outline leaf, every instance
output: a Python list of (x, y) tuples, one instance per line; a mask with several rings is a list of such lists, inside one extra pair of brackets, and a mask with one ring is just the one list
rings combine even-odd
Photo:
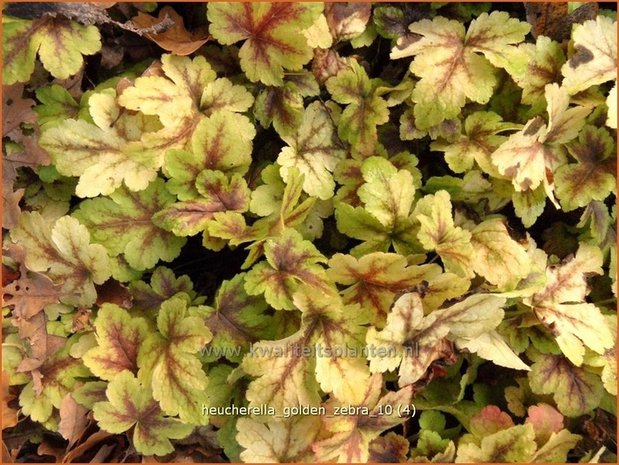
[(12, 313), (14, 318), (28, 320), (44, 309), (46, 305), (58, 303), (59, 296), (58, 285), (54, 284), (51, 279), (43, 274), (34, 272), (30, 272), (24, 267), (21, 275), (18, 279), (3, 287), (3, 299), (4, 305), (10, 305), (14, 306)]
[(494, 329), (502, 321), (504, 299), (488, 295), (477, 294), (445, 309), (436, 310), (424, 317), (423, 305), (419, 294), (413, 292), (405, 294), (397, 300), (387, 319), (387, 323), (382, 331), (378, 331), (374, 328), (369, 329), (366, 338), (367, 345), (372, 349), (368, 355), (370, 362), (370, 369), (373, 373), (391, 371), (399, 367), (398, 383), (401, 387), (420, 380), (434, 361), (449, 356), (452, 350), (447, 339), (448, 336), (455, 338), (474, 338)]
[(510, 136), (492, 155), (492, 159), (501, 174), (511, 178), (515, 190), (519, 192), (534, 189), (543, 184), (547, 194), (553, 201), (552, 190), (552, 178), (548, 177), (548, 172), (553, 171), (560, 164), (563, 157), (559, 147), (575, 138), (585, 123), (585, 118), (590, 111), (588, 108), (580, 106), (569, 108), (569, 97), (564, 87), (559, 88), (557, 84), (548, 84), (545, 89), (545, 95), (548, 106), (549, 121), (547, 126), (539, 116), (528, 121), (522, 130)]
[(245, 174), (251, 162), (252, 141), (256, 133), (253, 126), (245, 116), (225, 111), (215, 113), (201, 120), (196, 127), (191, 140), (191, 151), (181, 150), (172, 150), (166, 154), (164, 169), (171, 178), (167, 186), (170, 192), (177, 195), (180, 200), (190, 200), (200, 196), (196, 185), (199, 174), (204, 170), (220, 171), (228, 175), (237, 174), (241, 175)]
[(230, 280), (224, 281), (218, 290), (212, 307), (199, 307), (205, 318), (205, 324), (213, 334), (213, 340), (209, 346), (215, 354), (225, 355), (228, 360), (239, 363), (243, 354), (250, 348), (250, 344), (268, 336), (271, 331), (271, 318), (264, 313), (268, 306), (262, 298), (248, 295), (244, 288), (246, 273), (240, 273)]
[(59, 409), (60, 420), (59, 425), (59, 432), (63, 438), (69, 441), (68, 449), (70, 449), (80, 438), (84, 432), (88, 423), (87, 415), (88, 411), (87, 409), (77, 403), (69, 393), (63, 399)]
[(306, 456), (311, 450), (311, 446), (319, 430), (320, 420), (314, 416), (300, 416), (281, 421), (272, 420), (265, 424), (250, 418), (240, 418), (237, 423), (237, 431), (236, 440), (245, 449), (240, 456), (241, 460), (246, 463), (279, 463), (294, 462)]
[(364, 182), (357, 190), (357, 195), (365, 204), (365, 208), (359, 207), (353, 207), (342, 201), (337, 202), (335, 215), (339, 231), (351, 237), (365, 241), (351, 250), (351, 254), (356, 256), (376, 251), (386, 252), (392, 245), (396, 252), (405, 254), (421, 250), (415, 237), (416, 230), (410, 217), (410, 211), (414, 198), (415, 189), (414, 179), (410, 171), (403, 169), (397, 169), (391, 162), (379, 157), (370, 157), (361, 164), (361, 172)]
[(257, 264), (247, 273), (245, 280), (245, 289), (249, 295), (255, 295), (264, 294), (267, 303), (277, 309), (289, 310), (294, 308), (292, 296), (301, 284), (309, 286), (318, 292), (324, 293), (330, 290), (324, 269), (318, 264), (327, 261), (311, 242), (303, 240), (299, 233), (292, 229), (285, 229), (281, 235), (265, 242), (264, 251), (267, 260)]
[(173, 21), (172, 27), (168, 28), (161, 32), (145, 34), (148, 38), (165, 50), (169, 51), (176, 55), (184, 56), (189, 55), (194, 52), (207, 42), (208, 36), (205, 30), (197, 30), (191, 33), (185, 28), (183, 19), (171, 6), (164, 6), (159, 12), (157, 18), (139, 11), (137, 15), (130, 20), (134, 25), (142, 29), (148, 29), (162, 23), (167, 17)]
[(336, 254), (329, 260), (329, 268), (327, 272), (330, 279), (347, 287), (341, 293), (345, 304), (357, 303), (363, 308), (368, 308), (372, 310), (372, 324), (378, 327), (383, 327), (386, 317), (395, 297), (399, 294), (412, 288), (425, 280), (435, 276), (439, 271), (437, 265), (408, 266), (406, 258), (399, 255), (376, 252), (364, 256), (358, 259), (350, 255)]
[(192, 427), (172, 418), (165, 417), (156, 402), (151, 396), (151, 390), (144, 386), (129, 372), (123, 372), (113, 379), (109, 384), (106, 391), (108, 401), (96, 403), (93, 407), (94, 416), (102, 430), (115, 434), (120, 434), (133, 427), (133, 444), (139, 453), (151, 455), (164, 455), (173, 451), (175, 447), (171, 444), (170, 439), (181, 439), (190, 434)]
[(34, 71), (37, 52), (43, 65), (55, 78), (65, 79), (79, 71), (83, 64), (82, 55), (92, 55), (99, 51), (101, 47), (99, 30), (94, 26), (84, 26), (63, 17), (55, 17), (47, 16), (31, 21), (3, 16), (3, 84), (9, 84), (28, 81)]
[(280, 173), (285, 183), (288, 178), (289, 167), (296, 167), (304, 176), (303, 189), (307, 194), (326, 200), (333, 197), (335, 185), (332, 174), (340, 160), (344, 158), (346, 153), (334, 130), (334, 125), (328, 110), (319, 102), (314, 102), (304, 110), (301, 124), (293, 135), (281, 137), (289, 145), (281, 150), (277, 159), (278, 164), (281, 165)]
[(110, 381), (125, 370), (137, 375), (138, 368), (137, 363), (138, 353), (148, 334), (148, 325), (144, 319), (132, 317), (127, 311), (113, 304), (104, 304), (99, 310), (94, 324), (97, 342), (97, 346), (92, 348), (82, 357), (85, 365), (90, 369), (95, 376)]
[[(325, 5), (325, 16), (331, 34), (336, 41), (346, 41), (354, 38), (362, 34), (365, 30), (371, 15), (371, 5), (362, 3), (333, 3)], [(331, 48), (329, 46), (322, 48)]]
[(158, 116), (162, 124), (170, 130), (171, 134), (166, 135), (171, 139), (180, 142), (179, 147), (191, 136), (193, 129), (200, 118), (198, 108), (203, 91), (206, 85), (215, 80), (217, 74), (203, 56), (198, 56), (192, 59), (170, 54), (164, 54), (161, 58), (160, 72), (158, 69), (150, 75), (143, 76), (136, 79), (131, 87), (125, 88), (118, 98), (119, 105), (130, 110), (139, 111), (146, 115)]
[(543, 108), (545, 104), (544, 99), (544, 90), (546, 85), (556, 81), (556, 78), (559, 74), (562, 66), (566, 60), (564, 52), (559, 43), (544, 35), (537, 36), (535, 45), (531, 44), (525, 44), (524, 49), (529, 56), (530, 60), (528, 64), (526, 73), (514, 79), (517, 84), (523, 89), (522, 96), (522, 103), (529, 104), (536, 108)]
[(584, 90), (592, 86), (617, 78), (616, 72), (617, 52), (617, 41), (616, 22), (605, 16), (597, 16), (595, 20), (590, 20), (575, 26), (572, 35), (574, 43), (574, 53), (562, 67), (561, 71), (564, 77), (563, 85), (571, 95)]
[(353, 157), (361, 159), (374, 155), (377, 141), (377, 126), (387, 122), (389, 114), (386, 101), (375, 91), (380, 83), (378, 79), (370, 79), (361, 65), (353, 61), (348, 68), (341, 71), (335, 76), (326, 81), (326, 86), (335, 102), (347, 105), (340, 117), (338, 123), (338, 135), (351, 144)]
[(457, 173), (469, 171), (476, 164), (486, 173), (494, 177), (500, 176), (496, 168), (492, 163), (491, 154), (506, 140), (506, 136), (498, 135), (503, 131), (518, 128), (514, 124), (503, 122), (501, 116), (492, 112), (474, 112), (466, 118), (464, 125), (466, 135), (459, 135), (455, 141), (436, 141), (431, 144), (431, 149), (445, 152), (445, 160), (453, 171)]
[(512, 201), (516, 215), (521, 219), (524, 226), (528, 228), (532, 226), (543, 212), (546, 205), (546, 194), (543, 186), (541, 185), (534, 190), (514, 191), (512, 195)]
[(518, 370), (524, 370), (529, 371), (530, 369), (514, 352), (497, 331), (490, 331), (473, 338), (460, 338), (455, 341), (459, 348), (465, 348), (483, 358), (491, 361), (496, 365)]
[[(369, 458), (369, 452), (370, 442), (378, 437), (382, 432), (394, 427), (399, 424), (405, 422), (408, 416), (407, 411), (410, 406), (412, 394), (412, 387), (408, 386), (396, 392), (390, 391), (381, 397), (382, 376), (374, 375), (368, 383), (365, 394), (361, 402), (356, 403), (344, 404), (332, 400), (327, 403), (328, 415), (322, 418), (326, 430), (333, 434), (329, 437), (316, 442), (312, 447), (319, 461), (337, 462), (367, 462)], [(332, 415), (336, 408), (341, 405), (355, 407), (349, 414)]]
[(542, 403), (528, 407), (528, 414), (526, 423), (531, 423), (535, 429), (536, 437), (536, 441), (540, 444), (544, 443), (549, 439), (552, 434), (560, 432), (563, 428), (564, 423), (563, 422), (564, 417), (558, 411), (548, 404)]
[(599, 377), (571, 364), (567, 358), (560, 356), (540, 354), (532, 366), (528, 376), (531, 390), (537, 394), (551, 394), (560, 412), (564, 415), (570, 417), (576, 417), (586, 414), (598, 406), (601, 400), (604, 390)]
[(229, 111), (242, 113), (250, 109), (254, 102), (254, 97), (244, 86), (235, 84), (227, 78), (220, 78), (205, 85), (200, 102), (200, 110), (208, 116), (210, 116), (216, 112), (221, 111)]
[(20, 217), (20, 224), (11, 231), (11, 239), (27, 249), (25, 265), (32, 271), (44, 272), (56, 284), (60, 285), (60, 300), (65, 303), (73, 305), (89, 305), (95, 302), (96, 298), (95, 284), (103, 284), (111, 274), (109, 261), (105, 248), (97, 244), (90, 244), (90, 236), (86, 227), (80, 224), (76, 219), (65, 216), (55, 221), (52, 227), (39, 213), (32, 213), (24, 212)]
[(398, 170), (387, 160), (377, 157), (370, 157), (364, 161), (361, 169), (365, 184), (360, 187), (357, 192), (360, 199), (365, 205), (365, 210), (375, 217), (382, 225), (388, 228), (394, 228), (399, 218), (405, 218), (409, 216), (415, 193), (412, 175), (407, 170)]
[(176, 278), (172, 270), (165, 267), (157, 267), (152, 273), (149, 285), (142, 281), (133, 281), (129, 287), (134, 299), (134, 308), (149, 311), (158, 311), (159, 306), (165, 301), (179, 293), (187, 294), (190, 298), (194, 298), (193, 285), (189, 277), (186, 274)]
[(412, 99), (416, 104), (414, 108), (416, 123), (420, 129), (426, 129), (457, 115), (468, 99), (478, 103), (487, 103), (492, 95), (493, 88), (497, 81), (494, 67), (504, 68), (512, 75), (518, 76), (523, 74), (526, 68), (527, 58), (523, 52), (513, 45), (523, 41), (530, 28), (529, 25), (514, 18), (509, 18), (508, 13), (495, 11), (490, 14), (484, 13), (471, 22), (467, 33), (461, 23), (438, 16), (431, 20), (423, 20), (409, 25), (409, 31), (422, 36), (419, 40), (413, 41), (406, 46), (394, 48), (391, 53), (391, 60), (416, 55), (410, 66), (410, 71), (421, 78), (413, 90)]
[(171, 231), (177, 236), (194, 235), (207, 229), (215, 214), (219, 212), (246, 212), (249, 206), (250, 192), (244, 179), (236, 173), (229, 180), (224, 173), (207, 169), (200, 172), (196, 179), (195, 184), (202, 197), (192, 200), (173, 203), (160, 210), (153, 215), (153, 222), (161, 228)]
[[(156, 178), (156, 171), (161, 166), (163, 159), (162, 155), (146, 145), (140, 137), (142, 130), (136, 116), (122, 116), (113, 96), (109, 93), (90, 96), (90, 111), (96, 125), (80, 120), (66, 119), (56, 126), (43, 131), (39, 144), (48, 151), (59, 173), (68, 176), (80, 176), (76, 190), (76, 194), (81, 197), (94, 197), (100, 194), (109, 195), (124, 182), (130, 191), (138, 191), (147, 188), (148, 184)], [(133, 126), (132, 131), (127, 133), (125, 125)], [(134, 132), (138, 133), (137, 139)]]
[(567, 461), (567, 457), (570, 450), (573, 449), (582, 438), (581, 436), (575, 434), (571, 434), (566, 428), (556, 433), (553, 432), (548, 440), (535, 454), (531, 462), (550, 462), (559, 463)]
[(89, 372), (85, 368), (81, 362), (68, 355), (69, 344), (65, 344), (63, 348), (47, 358), (39, 368), (40, 375), (38, 388), (34, 381), (30, 381), (22, 390), (19, 399), (19, 403), (22, 408), (22, 413), (28, 416), (34, 421), (42, 423), (50, 421), (52, 425), (56, 423), (52, 416), (53, 408), (59, 409), (65, 396), (72, 391), (76, 383), (76, 378), (89, 376)]
[(8, 137), (17, 142), (19, 142), (23, 135), (20, 127), (22, 124), (35, 123), (37, 119), (37, 114), (31, 109), (35, 103), (32, 99), (23, 97), (24, 87), (22, 84), (15, 84), (11, 86), (3, 85), (2, 99), (3, 107), (3, 114), (2, 129), (3, 137)]
[(471, 232), (471, 244), (474, 250), (472, 264), (475, 272), (500, 289), (507, 287), (513, 288), (521, 279), (527, 277), (531, 270), (531, 263), (524, 247), (511, 238), (503, 219), (496, 218), (484, 221), (475, 227)]
[(318, 84), (310, 73), (306, 71), (302, 71), (286, 78), (283, 85), (279, 87), (268, 87), (258, 93), (253, 110), (256, 118), (264, 128), (268, 128), (271, 124), (280, 136), (290, 136), (298, 129), (302, 122), (304, 109), (303, 104), (303, 96), (315, 96), (319, 94)]
[(458, 448), (455, 463), (480, 462), (526, 462), (531, 461), (536, 450), (534, 438), (535, 436), (532, 425), (517, 425), (508, 429), (497, 432), (482, 439), (480, 447), (473, 443), (461, 444)]
[(447, 271), (451, 271), (463, 277), (473, 277), (471, 268), (474, 252), (471, 242), (471, 233), (455, 225), (451, 212), (452, 207), (449, 194), (445, 191), (440, 191), (435, 194), (423, 197), (416, 205), (413, 215), (421, 224), (417, 237), (426, 250), (435, 250), (441, 258)]
[(601, 312), (595, 305), (584, 302), (587, 291), (586, 276), (593, 274), (601, 274), (602, 259), (600, 250), (594, 246), (581, 244), (574, 258), (561, 266), (546, 268), (546, 285), (525, 302), (533, 308), (538, 318), (551, 330), (564, 354), (571, 362), (578, 366), (582, 365), (585, 346), (600, 354), (614, 345), (612, 335)]
[(471, 417), (470, 424), (470, 432), (478, 438), (484, 438), (485, 436), (489, 436), (495, 433), (509, 428), (515, 426), (510, 416), (495, 405), (487, 405), (477, 414)]
[(267, 85), (281, 86), (283, 82), (284, 70), (296, 71), (309, 61), (312, 55), (302, 31), (310, 26), (321, 13), (322, 5), (318, 3), (296, 4), (261, 3), (252, 5), (214, 4), (208, 6), (207, 15), (211, 24), (209, 30), (213, 37), (225, 46), (244, 40), (239, 52), (239, 56), (241, 67), (249, 79), (254, 82), (259, 81)]
[(368, 461), (375, 463), (402, 463), (406, 461), (410, 446), (408, 440), (403, 437), (393, 432), (389, 432), (384, 436), (380, 436), (370, 442), (369, 451), (369, 456)]
[(574, 141), (568, 145), (569, 153), (579, 162), (565, 164), (558, 168), (555, 174), (556, 192), (564, 211), (570, 211), (580, 207), (584, 207), (594, 200), (604, 201), (607, 196), (616, 191), (616, 160), (611, 157), (616, 152), (614, 142), (608, 133), (606, 129), (587, 125), (579, 134), (578, 141)]
[(252, 406), (268, 405), (273, 407), (277, 414), (283, 414), (284, 408), (299, 405), (316, 406), (320, 404), (319, 388), (340, 400), (352, 403), (361, 402), (369, 376), (362, 349), (365, 330), (364, 325), (368, 320), (357, 307), (344, 306), (336, 294), (318, 293), (305, 285), (294, 294), (293, 303), (302, 313), (301, 327), (289, 337), (275, 341), (265, 341), (255, 344), (243, 360), (242, 365), (244, 371), (256, 378), (249, 385), (246, 397)]
[(170, 261), (179, 255), (185, 240), (174, 236), (158, 227), (156, 223), (157, 213), (172, 203), (175, 198), (166, 189), (162, 179), (158, 178), (143, 191), (133, 192), (123, 187), (112, 193), (108, 199), (104, 197), (83, 201), (74, 216), (91, 231), (94, 241), (105, 246), (111, 256), (123, 255), (129, 266), (137, 270), (144, 270), (154, 267), (159, 260)]
[(161, 408), (167, 415), (178, 415), (184, 422), (194, 424), (204, 424), (207, 420), (202, 411), (208, 380), (199, 359), (196, 355), (213, 337), (201, 318), (187, 315), (186, 302), (180, 298), (173, 298), (162, 303), (157, 319), (157, 326), (159, 333), (150, 334), (142, 344), (138, 353), (139, 378), (141, 383), (152, 386), (153, 398), (158, 401)]

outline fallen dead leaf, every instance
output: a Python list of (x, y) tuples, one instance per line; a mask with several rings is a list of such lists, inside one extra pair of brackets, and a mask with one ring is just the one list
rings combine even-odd
[(144, 35), (154, 42), (162, 48), (175, 54), (183, 56), (191, 54), (207, 42), (209, 37), (206, 28), (200, 28), (190, 32), (185, 28), (183, 18), (175, 12), (171, 6), (166, 6), (161, 9), (157, 18), (145, 13), (140, 12), (137, 16), (132, 19), (133, 24), (141, 29), (145, 29), (153, 27), (165, 20), (166, 16), (174, 21), (174, 25), (163, 32), (157, 33), (147, 33)]
[(84, 432), (88, 423), (88, 417), (87, 419), (88, 410), (76, 402), (69, 392), (62, 400), (59, 411), (60, 419), (58, 430), (62, 437), (69, 441), (67, 448), (70, 449), (80, 439)]
[(17, 424), (18, 416), (18, 411), (14, 409), (9, 406), (9, 402), (15, 398), (15, 396), (11, 395), (9, 391), (9, 375), (3, 371), (2, 374), (2, 402), (1, 406), (2, 416), (2, 430), (15, 426)]

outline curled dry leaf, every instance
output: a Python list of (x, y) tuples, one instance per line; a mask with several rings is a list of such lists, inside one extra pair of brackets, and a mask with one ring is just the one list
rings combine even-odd
[(170, 6), (164, 6), (159, 12), (157, 19), (147, 13), (139, 12), (137, 16), (132, 19), (133, 24), (142, 29), (147, 29), (163, 22), (167, 18), (172, 19), (173, 25), (160, 32), (153, 33), (149, 32), (145, 32), (145, 36), (165, 50), (181, 56), (189, 55), (194, 52), (207, 42), (209, 38), (208, 33), (205, 28), (200, 28), (190, 32), (185, 28), (183, 18)]

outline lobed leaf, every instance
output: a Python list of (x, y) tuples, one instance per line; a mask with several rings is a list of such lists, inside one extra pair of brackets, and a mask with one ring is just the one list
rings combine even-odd
[(176, 419), (165, 417), (156, 402), (151, 396), (150, 390), (143, 385), (129, 372), (121, 372), (108, 385), (106, 392), (107, 401), (95, 403), (93, 407), (94, 416), (102, 429), (111, 433), (118, 434), (126, 431), (133, 427), (133, 443), (137, 451), (143, 454), (154, 455), (165, 455), (175, 450), (169, 439), (182, 439), (191, 433), (192, 426), (183, 423)]
[(103, 245), (111, 256), (123, 255), (129, 266), (137, 270), (144, 270), (154, 267), (159, 260), (170, 261), (179, 255), (185, 240), (168, 233), (159, 227), (156, 218), (160, 211), (173, 202), (174, 197), (166, 191), (163, 180), (158, 178), (143, 191), (133, 192), (125, 188), (118, 189), (109, 196), (84, 201), (73, 215), (92, 232), (94, 241)]
[(245, 40), (239, 51), (239, 56), (241, 67), (251, 81), (255, 82), (259, 81), (267, 85), (281, 86), (283, 84), (284, 70), (298, 70), (311, 59), (311, 50), (301, 32), (312, 24), (322, 11), (322, 4), (317, 3), (294, 4), (290, 3), (227, 4), (208, 4), (207, 16), (211, 24), (209, 30), (212, 36), (222, 44), (228, 45)]

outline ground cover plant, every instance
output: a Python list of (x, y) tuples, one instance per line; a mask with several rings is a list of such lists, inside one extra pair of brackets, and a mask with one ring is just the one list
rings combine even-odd
[(616, 462), (616, 230), (617, 24), (614, 4), (430, 3), (77, 3), (3, 4), (3, 460), (29, 462), (222, 462), (542, 462)]

